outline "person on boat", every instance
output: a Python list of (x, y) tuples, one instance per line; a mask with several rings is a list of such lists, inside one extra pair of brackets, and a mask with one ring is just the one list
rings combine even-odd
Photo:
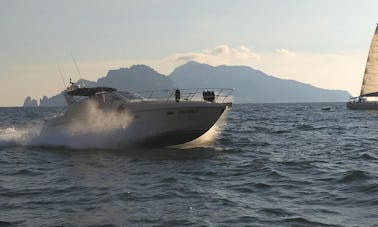
[(175, 94), (175, 98), (176, 102), (179, 102), (180, 98), (180, 90), (178, 89), (176, 89)]
[(210, 94), (210, 101), (213, 102), (214, 102), (215, 98), (215, 94), (214, 91), (211, 91)]

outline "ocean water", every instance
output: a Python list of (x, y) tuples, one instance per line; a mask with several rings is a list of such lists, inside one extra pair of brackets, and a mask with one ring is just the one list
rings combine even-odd
[(44, 119), (60, 112), (62, 108), (0, 108), (0, 226), (378, 226), (378, 111), (351, 111), (346, 109), (344, 103), (313, 103), (309, 104), (244, 104), (234, 105), (224, 118), (224, 122), (219, 127), (223, 130), (209, 140), (178, 147), (149, 149), (145, 148), (101, 149), (68, 147), (58, 138), (40, 138), (39, 133)]

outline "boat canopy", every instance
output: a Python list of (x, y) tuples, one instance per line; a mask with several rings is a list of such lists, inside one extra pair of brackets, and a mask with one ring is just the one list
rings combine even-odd
[(114, 88), (106, 87), (96, 87), (92, 88), (80, 88), (73, 90), (67, 92), (68, 95), (75, 96), (92, 96), (99, 92), (111, 92), (118, 91)]

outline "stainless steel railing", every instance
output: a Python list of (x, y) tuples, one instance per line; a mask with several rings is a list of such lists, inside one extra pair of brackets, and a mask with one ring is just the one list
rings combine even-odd
[(145, 91), (140, 91), (136, 93), (142, 96), (144, 101), (161, 100), (170, 101), (174, 101), (176, 98), (176, 90), (179, 90), (180, 96), (180, 101), (209, 101), (221, 103), (230, 102), (232, 101), (232, 94), (235, 89), (225, 88), (195, 88), (193, 89), (177, 89), (167, 90)]

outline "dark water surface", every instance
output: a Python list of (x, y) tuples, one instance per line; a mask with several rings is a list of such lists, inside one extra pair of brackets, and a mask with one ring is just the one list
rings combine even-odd
[(59, 146), (40, 146), (35, 141), (44, 118), (60, 111), (59, 109), (10, 108), (0, 108), (0, 226), (378, 226), (378, 112), (360, 111), (348, 111), (343, 103), (321, 104), (255, 104), (235, 105), (227, 116), (227, 124), (212, 144), (173, 148), (150, 149), (130, 148), (118, 150), (98, 149), (70, 149)]

